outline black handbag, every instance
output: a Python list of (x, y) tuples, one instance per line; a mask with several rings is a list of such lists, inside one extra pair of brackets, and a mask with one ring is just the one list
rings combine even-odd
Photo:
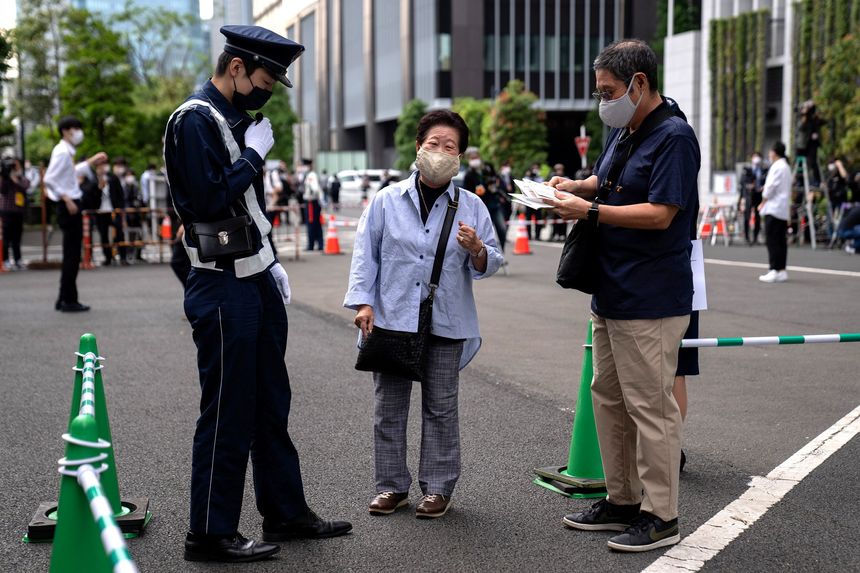
[[(196, 222), (191, 225), (191, 236), (198, 246), (199, 258), (201, 262), (209, 262), (224, 258), (238, 259), (255, 253), (253, 238), (251, 232), (252, 221), (250, 215), (242, 215), (214, 222)], [(231, 213), (235, 214), (231, 206)]]
[(449, 201), (445, 219), (438, 242), (429, 287), (429, 296), (420, 303), (417, 332), (396, 331), (374, 326), (369, 335), (362, 340), (355, 368), (361, 371), (377, 372), (420, 382), (424, 380), (427, 347), (431, 332), (433, 303), (441, 274), (447, 244), (458, 205), (460, 189), (455, 187), (455, 198)]
[[(598, 232), (597, 225), (582, 218), (575, 223), (567, 237), (561, 254), (557, 273), (556, 282), (564, 288), (575, 289), (587, 294), (595, 294), (599, 272), (597, 256), (598, 242)], [(610, 192), (616, 187), (624, 166), (633, 152), (653, 128), (674, 115), (664, 104), (646, 118), (640, 127), (623, 142), (620, 137), (612, 156), (609, 170), (605, 179), (600, 183), (595, 203), (602, 204)]]

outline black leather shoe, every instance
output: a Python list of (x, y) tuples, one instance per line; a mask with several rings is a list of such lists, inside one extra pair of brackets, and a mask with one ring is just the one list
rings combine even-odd
[(189, 532), (186, 537), (184, 555), (186, 561), (244, 562), (251, 562), (266, 559), (279, 552), (281, 547), (277, 545), (250, 540), (237, 533), (233, 536), (227, 537), (217, 537), (200, 535)]
[(344, 521), (327, 521), (320, 519), (313, 511), (309, 510), (306, 514), (288, 522), (272, 522), (264, 519), (263, 526), (263, 540), (273, 542), (280, 542), (292, 539), (317, 539), (334, 537), (344, 535), (352, 530), (352, 524)]
[(77, 302), (75, 303), (61, 303), (59, 306), (59, 310), (62, 312), (80, 312), (89, 311), (90, 307)]

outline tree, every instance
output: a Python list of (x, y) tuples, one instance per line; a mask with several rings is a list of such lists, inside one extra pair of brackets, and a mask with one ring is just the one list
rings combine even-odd
[[(8, 61), (12, 54), (12, 44), (8, 34), (4, 31), (0, 29), (0, 85), (7, 81), (6, 75), (8, 71), (9, 67)], [(0, 147), (13, 144), (15, 129), (9, 120), (5, 112), (5, 107), (2, 101), (0, 101)], [(3, 89), (0, 89), (1, 94)]]
[(826, 121), (825, 131), (822, 135), (822, 152), (825, 157), (837, 154), (843, 156), (850, 164), (860, 162), (860, 122), (857, 118), (860, 114), (860, 100), (857, 81), (860, 76), (860, 59), (856, 58), (860, 50), (860, 35), (848, 34), (827, 49), (823, 64), (818, 73), (818, 87), (815, 93), (815, 98), (819, 111)]
[(395, 163), (395, 168), (402, 171), (408, 171), (415, 159), (416, 153), (415, 147), (417, 128), (420, 120), (426, 112), (426, 104), (422, 101), (417, 99), (413, 99), (405, 105), (398, 119), (398, 122), (394, 137), (397, 159)]
[(193, 76), (202, 71), (208, 62), (208, 55), (199, 53), (195, 50), (193, 33), (189, 33), (195, 24), (194, 18), (188, 14), (181, 14), (168, 10), (154, 10), (137, 6), (128, 0), (123, 11), (112, 19), (121, 30), (129, 49), (129, 58), (136, 76), (145, 88), (156, 89), (160, 81)]
[(452, 110), (457, 113), (463, 118), (469, 129), (469, 145), (480, 149), (482, 141), (482, 124), (485, 116), (489, 113), (491, 105), (491, 101), (486, 99), (477, 99), (470, 97), (461, 97), (454, 100)]
[(64, 40), (66, 48), (66, 69), (60, 85), (62, 113), (78, 116), (84, 125), (88, 137), (80, 148), (85, 155), (106, 148), (113, 155), (129, 155), (135, 151), (134, 144), (127, 139), (127, 132), (139, 113), (135, 108), (132, 96), (134, 82), (127, 49), (118, 33), (110, 29), (100, 17), (86, 10), (69, 10), (64, 22)]
[(485, 117), (482, 127), (482, 156), (496, 165), (500, 165), (507, 160), (511, 161), (512, 171), (516, 174), (523, 174), (532, 163), (544, 164), (546, 160), (546, 147), (547, 133), (544, 111), (533, 107), (538, 97), (533, 93), (525, 90), (523, 82), (512, 79), (494, 101), (489, 114)]
[(18, 96), (14, 111), (16, 116), (28, 123), (51, 125), (60, 108), (59, 96), (60, 90), (60, 65), (63, 49), (61, 23), (65, 16), (66, 10), (65, 3), (52, 0), (19, 0), (18, 12), (21, 16), (12, 35), (13, 42), (19, 65)]
[(298, 118), (291, 106), (289, 90), (284, 86), (276, 84), (273, 94), (265, 108), (266, 116), (271, 120), (275, 141), (274, 145), (269, 155), (270, 157), (285, 160), (288, 165), (292, 163), (294, 145), (293, 126), (298, 122)]

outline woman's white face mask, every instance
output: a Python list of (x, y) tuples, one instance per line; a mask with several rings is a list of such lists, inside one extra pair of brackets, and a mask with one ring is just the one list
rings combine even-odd
[(418, 149), (416, 159), (416, 166), (423, 177), (428, 181), (435, 186), (441, 186), (449, 181), (458, 173), (460, 162), (459, 155), (451, 155), (445, 152), (431, 151), (422, 147)]
[(644, 96), (643, 92), (635, 105), (630, 95), (634, 83), (635, 75), (629, 83), (626, 93), (622, 96), (614, 100), (606, 101), (601, 100), (599, 104), (599, 114), (600, 118), (607, 126), (615, 128), (623, 128), (628, 126)]

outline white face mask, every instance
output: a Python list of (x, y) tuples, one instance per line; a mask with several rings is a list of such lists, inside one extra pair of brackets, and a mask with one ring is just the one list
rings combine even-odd
[(423, 177), (428, 181), (435, 186), (440, 186), (450, 181), (459, 172), (459, 155), (450, 155), (446, 153), (430, 151), (420, 147), (416, 156), (416, 165)]
[(477, 158), (469, 160), (469, 166), (474, 169), (480, 169), (482, 164), (482, 163), (481, 159)]
[(752, 158), (751, 162), (754, 167), (756, 167), (760, 166), (761, 162), (761, 158), (759, 157), (755, 157), (753, 158)]
[(73, 129), (71, 136), (71, 141), (72, 145), (77, 146), (84, 140), (84, 132), (80, 129)]
[(615, 128), (623, 128), (628, 126), (644, 96), (644, 93), (640, 95), (639, 101), (634, 105), (630, 94), (633, 84), (632, 78), (626, 93), (618, 99), (607, 101), (601, 100), (599, 104), (599, 117), (607, 126)]

